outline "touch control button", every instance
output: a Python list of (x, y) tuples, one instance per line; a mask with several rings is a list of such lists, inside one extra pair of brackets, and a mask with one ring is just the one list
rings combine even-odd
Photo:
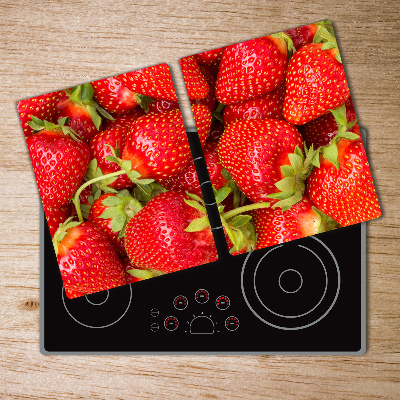
[(234, 316), (229, 316), (225, 321), (225, 327), (230, 331), (235, 331), (239, 326), (239, 322), (238, 318)]
[(177, 318), (173, 316), (170, 316), (166, 318), (164, 322), (164, 326), (168, 331), (172, 331), (176, 330), (179, 324), (179, 323)]
[(152, 317), (157, 317), (159, 314), (159, 310), (155, 308), (153, 308), (150, 312)]
[(226, 310), (230, 305), (230, 301), (228, 297), (223, 295), (220, 295), (216, 300), (216, 305), (218, 309), (222, 310)]
[(160, 327), (159, 326), (157, 323), (153, 323), (150, 328), (152, 332), (158, 332)]
[(202, 304), (207, 302), (209, 299), (209, 294), (207, 290), (203, 289), (198, 289), (195, 294), (195, 298), (197, 302)]
[(182, 295), (176, 296), (173, 302), (174, 307), (179, 310), (183, 310), (187, 307), (188, 303), (188, 301), (186, 297)]

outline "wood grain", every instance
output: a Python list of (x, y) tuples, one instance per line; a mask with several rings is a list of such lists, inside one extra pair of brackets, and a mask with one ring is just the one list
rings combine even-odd
[[(298, 2), (247, 1), (110, 1), (40, 0), (35, 2), (0, 0), (0, 72), (2, 77), (0, 91), (0, 171), (1, 177), (0, 274), (0, 399), (187, 399), (400, 399), (400, 295), (399, 204), (398, 196), (400, 147), (399, 120), (400, 87), (399, 2), (395, 0)], [(193, 126), (179, 68), (179, 59), (183, 56), (318, 21), (330, 18), (334, 24), (359, 121), (367, 130), (369, 156), (384, 216), (368, 224), (368, 348), (367, 355), (351, 357), (271, 356), (42, 356), (39, 351), (39, 197), (16, 109), (17, 100), (163, 62), (170, 64), (188, 127)]]

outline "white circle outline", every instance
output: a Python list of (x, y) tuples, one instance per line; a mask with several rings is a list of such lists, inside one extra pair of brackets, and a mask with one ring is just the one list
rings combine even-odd
[[(302, 276), (297, 270), (289, 268), (281, 273), (278, 279), (279, 286), (283, 292), (288, 293), (288, 294), (295, 293), (298, 291), (299, 291), (303, 284), (303, 280)], [(284, 273), (289, 271), (292, 271), (297, 273), (300, 277), (301, 283), (300, 281), (300, 285), (296, 290), (292, 291), (289, 291), (284, 289), (281, 284), (281, 278)]]
[[(340, 290), (341, 279), (339, 267), (338, 263), (332, 252), (327, 245), (326, 245), (319, 239), (311, 235), (309, 239), (313, 239), (320, 243), (328, 252), (332, 258), (335, 264), (338, 276), (337, 277), (337, 281), (338, 283), (336, 293), (331, 305), (324, 314), (314, 321), (305, 325), (297, 327), (284, 327), (277, 325), (271, 323), (262, 318), (251, 306), (245, 294), (244, 285), (244, 271), (247, 263), (253, 251), (248, 254), (244, 262), (241, 273), (241, 286), (243, 297), (247, 305), (254, 315), (262, 321), (268, 325), (278, 329), (285, 330), (298, 330), (307, 328), (317, 323), (324, 318), (330, 311), (333, 307), (337, 300)], [(268, 253), (275, 249), (271, 249)], [(282, 246), (277, 247), (283, 247)]]
[(107, 288), (107, 296), (105, 300), (104, 300), (100, 303), (94, 303), (89, 300), (86, 294), (85, 295), (86, 300), (89, 304), (97, 306), (104, 304), (108, 299), (109, 297), (109, 291)]
[(97, 329), (106, 328), (111, 326), (118, 322), (124, 317), (128, 310), (130, 306), (132, 298), (132, 289), (131, 284), (129, 284), (130, 290), (130, 296), (128, 305), (123, 314), (115, 321), (109, 324), (101, 326), (93, 326), (87, 325), (81, 322), (74, 317), (70, 312), (67, 307), (65, 303), (64, 294), (64, 286), (62, 286), (62, 300), (65, 308), (67, 312), (74, 321), (85, 327), (90, 328)]

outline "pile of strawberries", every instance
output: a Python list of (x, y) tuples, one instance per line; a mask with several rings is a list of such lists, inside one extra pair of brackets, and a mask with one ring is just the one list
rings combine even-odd
[[(21, 101), (18, 110), (67, 296), (73, 298), (159, 275), (215, 261), (217, 253), (169, 69), (166, 63)], [(331, 26), (324, 22), (183, 58), (181, 62), (182, 71), (229, 248), (232, 255), (379, 217), (380, 210), (345, 77)]]

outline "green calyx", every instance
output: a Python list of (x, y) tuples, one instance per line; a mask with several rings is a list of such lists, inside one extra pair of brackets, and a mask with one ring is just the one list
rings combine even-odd
[[(339, 142), (342, 138), (350, 140), (356, 140), (360, 138), (360, 136), (354, 133), (349, 131), (357, 122), (357, 119), (351, 122), (348, 122), (346, 116), (346, 108), (344, 103), (342, 106), (334, 110), (330, 110), (334, 117), (338, 128), (338, 132), (328, 145), (320, 148), (321, 153), (323, 157), (332, 163), (339, 170), (338, 150), (337, 146)], [(319, 167), (319, 160), (316, 166)]]
[(58, 255), (58, 246), (60, 242), (64, 239), (67, 234), (67, 231), (72, 228), (78, 226), (82, 222), (74, 221), (73, 220), (74, 217), (70, 217), (59, 226), (52, 239), (52, 242), (56, 255)]
[(114, 118), (93, 99), (93, 94), (94, 94), (92, 85), (89, 83), (85, 83), (85, 84), (74, 87), (70, 90), (66, 90), (66, 92), (69, 96), (69, 100), (70, 100), (79, 105), (86, 108), (97, 130), (100, 130), (101, 120), (102, 117), (114, 121)]
[(153, 182), (146, 184), (140, 183), (136, 183), (136, 187), (133, 189), (133, 193), (136, 199), (140, 201), (143, 204), (147, 204), (148, 202), (159, 194), (167, 191), (168, 190), (161, 186), (158, 182), (154, 181)]
[(318, 233), (320, 233), (330, 231), (335, 229), (340, 228), (340, 225), (333, 219), (324, 213), (313, 206), (312, 208), (313, 210), (317, 216), (319, 221), (317, 234)]
[(152, 98), (148, 96), (142, 94), (136, 93), (135, 96), (136, 100), (140, 107), (144, 110), (146, 114), (149, 112), (149, 104), (154, 102), (156, 101)]
[(296, 49), (291, 38), (286, 33), (282, 32), (279, 32), (277, 33), (269, 35), (274, 38), (278, 38), (284, 40), (286, 44), (287, 48), (287, 52), (288, 58), (289, 60), (294, 53), (295, 53)]
[(338, 49), (337, 42), (333, 29), (332, 24), (329, 20), (325, 20), (317, 23), (318, 28), (313, 39), (313, 43), (323, 43), (322, 50), (335, 49), (335, 57), (338, 62), (342, 63), (340, 54)]
[(67, 117), (60, 118), (57, 122), (57, 124), (50, 122), (46, 120), (42, 120), (38, 118), (31, 114), (31, 121), (27, 122), (27, 123), (33, 130), (35, 134), (44, 130), (49, 131), (56, 131), (61, 132), (65, 135), (70, 137), (79, 142), (81, 141), (74, 130), (71, 127), (67, 126), (69, 122), (69, 118)]
[[(257, 209), (269, 207), (271, 203), (256, 203), (239, 207), (224, 213), (224, 206), (221, 204), (232, 191), (228, 184), (217, 190), (213, 187), (216, 201), (219, 211), (222, 225), (233, 246), (230, 250), (231, 253), (242, 250), (246, 247), (248, 252), (255, 248), (256, 238), (251, 216), (244, 213)], [(203, 230), (209, 228), (210, 224), (207, 216), (205, 204), (201, 197), (185, 192), (191, 199), (184, 201), (189, 205), (197, 209), (204, 215), (192, 221), (186, 229), (187, 232), (194, 232)]]
[(82, 212), (79, 197), (83, 190), (90, 185), (95, 185), (95, 188), (92, 187), (92, 193), (96, 193), (100, 190), (106, 193), (112, 193), (116, 194), (119, 192), (115, 189), (108, 186), (115, 181), (118, 176), (125, 174), (129, 177), (132, 182), (140, 186), (150, 185), (155, 180), (151, 179), (140, 179), (140, 173), (131, 169), (131, 161), (121, 159), (117, 157), (118, 147), (117, 152), (110, 146), (113, 155), (106, 158), (107, 160), (115, 163), (120, 166), (121, 170), (104, 175), (100, 167), (97, 166), (97, 159), (95, 158), (90, 161), (85, 177), (86, 182), (79, 187), (74, 196), (73, 202), (77, 211), (77, 215), (80, 222), (83, 220)]
[(212, 117), (219, 121), (219, 122), (223, 124), (223, 116), (222, 118), (223, 111), (225, 107), (225, 104), (219, 102), (217, 107), (212, 113)]
[(312, 146), (308, 149), (305, 147), (306, 158), (298, 145), (296, 145), (295, 152), (288, 155), (290, 161), (290, 165), (286, 164), (281, 166), (281, 172), (284, 178), (274, 184), (280, 191), (266, 196), (272, 199), (279, 200), (272, 207), (274, 208), (279, 207), (287, 211), (293, 205), (297, 203), (301, 200), (306, 189), (305, 181), (311, 172), (313, 166), (319, 162), (319, 150), (314, 150)]
[(125, 189), (118, 192), (114, 195), (109, 196), (102, 200), (101, 204), (106, 208), (100, 216), (100, 218), (107, 219), (111, 219), (111, 230), (114, 232), (119, 232), (118, 238), (124, 237), (126, 225), (128, 223), (129, 219), (138, 213), (143, 207), (139, 201), (133, 197), (131, 195), (128, 190)]

